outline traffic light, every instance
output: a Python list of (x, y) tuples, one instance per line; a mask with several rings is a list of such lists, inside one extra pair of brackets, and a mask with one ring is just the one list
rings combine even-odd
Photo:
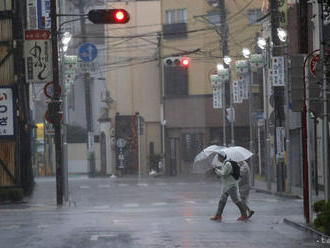
[(94, 9), (88, 12), (88, 18), (92, 23), (97, 24), (122, 24), (126, 23), (130, 20), (130, 16), (129, 14), (126, 10), (122, 9)]
[(164, 65), (167, 66), (180, 66), (184, 68), (188, 68), (190, 66), (191, 62), (190, 58), (188, 57), (170, 57), (165, 59), (164, 60)]

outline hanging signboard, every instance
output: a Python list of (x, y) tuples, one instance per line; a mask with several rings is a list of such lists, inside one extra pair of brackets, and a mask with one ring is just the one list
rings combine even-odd
[(72, 84), (73, 86), (75, 76), (76, 74), (76, 70), (78, 61), (78, 57), (76, 56), (64, 56), (64, 80), (65, 86), (67, 90), (70, 90), (71, 86)]
[(222, 92), (221, 88), (217, 87), (218, 88), (213, 88), (213, 108), (216, 109), (221, 109), (222, 107)]
[(257, 69), (262, 68), (264, 66), (264, 62), (263, 55), (261, 54), (252, 54), (250, 58), (250, 62), (251, 70), (253, 71), (257, 71)]
[(38, 24), (37, 17), (38, 19), (37, 10), (38, 12), (37, 5), (37, 0), (27, 0), (26, 6), (27, 10), (27, 19), (26, 17), (27, 25), (27, 29), (38, 29)]
[(242, 103), (242, 99), (240, 95), (240, 87), (239, 89), (238, 81), (233, 81), (233, 102), (236, 103)]
[(249, 72), (249, 68), (248, 61), (246, 60), (237, 60), (235, 64), (237, 74), (242, 74), (247, 73)]
[(223, 82), (227, 80), (229, 80), (229, 69), (227, 68), (223, 68), (225, 69), (218, 70), (218, 75), (222, 83)]
[(51, 27), (50, 8), (50, 0), (37, 0), (38, 10), (38, 28), (41, 29), (50, 29)]
[(0, 86), (0, 138), (3, 139), (15, 139), (16, 131), (16, 108), (15, 104), (16, 100), (14, 98), (13, 89), (10, 87), (4, 86)]
[(276, 57), (272, 57), (272, 76), (273, 86), (285, 86), (285, 81), (284, 62), (284, 57), (282, 56), (278, 56)]
[(221, 87), (221, 80), (219, 76), (217, 75), (210, 75), (211, 87), (214, 88)]
[(50, 32), (47, 30), (25, 30), (24, 52), (26, 72), (26, 82), (37, 83), (44, 83), (52, 81), (52, 58), (51, 49)]
[(284, 159), (285, 147), (285, 128), (283, 127), (276, 127), (276, 158), (279, 159)]
[(243, 100), (247, 100), (248, 98), (248, 89), (249, 85), (248, 78), (243, 76), (240, 76), (238, 81), (238, 85), (241, 99)]

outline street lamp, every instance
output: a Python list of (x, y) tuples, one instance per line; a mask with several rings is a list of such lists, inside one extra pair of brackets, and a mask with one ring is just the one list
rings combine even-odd
[(247, 48), (243, 48), (242, 51), (243, 56), (248, 59), (250, 58), (251, 53), (249, 49)]
[(219, 63), (218, 65), (217, 63), (217, 70), (219, 71), (224, 69), (224, 65)]
[(257, 43), (258, 47), (263, 50), (265, 50), (266, 46), (267, 46), (267, 42), (266, 39), (262, 38), (264, 37), (259, 37)]
[[(247, 59), (248, 59), (249, 77), (248, 97), (249, 101), (249, 144), (249, 148), (252, 153), (256, 153), (254, 152), (253, 139), (253, 133), (252, 126), (253, 128), (252, 113), (252, 106), (253, 108), (252, 101), (252, 89), (253, 73), (251, 69), (251, 63), (250, 59), (251, 53), (249, 49), (247, 48), (243, 48), (242, 51), (243, 56)], [(253, 187), (254, 185), (254, 161), (252, 162), (251, 171), (251, 181)]]
[[(221, 92), (222, 96), (222, 108), (223, 130), (223, 146), (226, 146), (226, 114), (225, 106), (226, 108), (225, 93), (225, 87), (223, 82), (221, 86), (222, 90)], [(223, 64), (219, 63), (218, 65), (217, 63), (217, 68), (218, 72), (224, 70), (225, 68)], [(219, 140), (220, 142), (220, 139)]]
[(231, 70), (230, 65), (232, 61), (231, 57), (227, 56), (224, 56), (223, 60), (226, 65), (228, 66), (229, 72), (229, 76), (230, 94), (230, 118), (231, 134), (231, 144), (233, 147), (234, 143), (234, 120), (233, 103), (233, 99), (232, 92), (233, 94), (231, 83)]
[(279, 38), (281, 42), (286, 42), (287, 38), (287, 31), (285, 29), (281, 28), (277, 28), (277, 32), (278, 38)]

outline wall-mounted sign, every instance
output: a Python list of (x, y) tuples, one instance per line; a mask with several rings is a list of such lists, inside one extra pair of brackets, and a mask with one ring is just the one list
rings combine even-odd
[(52, 53), (50, 37), (50, 32), (47, 30), (25, 30), (24, 52), (26, 72), (26, 81), (33, 83), (44, 83), (52, 81), (53, 78), (52, 73)]
[(3, 139), (11, 139), (15, 138), (16, 132), (16, 109), (14, 96), (13, 89), (9, 87), (5, 86), (0, 86), (0, 138)]

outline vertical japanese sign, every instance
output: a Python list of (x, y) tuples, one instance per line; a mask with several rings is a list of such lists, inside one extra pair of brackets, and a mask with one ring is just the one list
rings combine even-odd
[(272, 68), (273, 82), (273, 86), (285, 86), (285, 80), (284, 63), (284, 57), (282, 56), (278, 56), (276, 57), (272, 57)]
[(216, 87), (218, 88), (213, 88), (213, 108), (216, 109), (221, 109), (222, 107), (222, 91), (220, 87)]
[(50, 8), (50, 0), (37, 0), (38, 12), (37, 10), (38, 20), (38, 29), (50, 29), (51, 27)]
[(74, 82), (74, 78), (76, 74), (76, 70), (78, 59), (78, 57), (76, 56), (64, 56), (64, 80), (65, 86), (67, 90), (70, 90), (71, 86)]
[(277, 150), (276, 155), (277, 159), (282, 159), (284, 158), (285, 146), (285, 128), (283, 127), (276, 127), (276, 146)]
[(27, 0), (26, 9), (27, 7), (27, 19), (26, 17), (27, 23), (27, 29), (38, 29), (38, 15), (37, 0)]
[(239, 78), (238, 82), (239, 92), (241, 99), (244, 100), (248, 99), (248, 88), (249, 84), (248, 79), (245, 75), (241, 75)]
[(28, 82), (43, 83), (52, 81), (52, 58), (51, 49), (50, 32), (46, 30), (26, 30), (25, 33), (24, 52), (26, 72), (26, 81)]
[(233, 102), (236, 103), (242, 103), (242, 99), (240, 95), (240, 88), (238, 84), (238, 81), (233, 81)]
[(15, 138), (15, 132), (16, 114), (15, 116), (16, 111), (14, 103), (15, 103), (14, 98), (13, 89), (9, 87), (3, 86), (1, 86), (0, 89), (0, 138), (10, 139), (11, 138)]

